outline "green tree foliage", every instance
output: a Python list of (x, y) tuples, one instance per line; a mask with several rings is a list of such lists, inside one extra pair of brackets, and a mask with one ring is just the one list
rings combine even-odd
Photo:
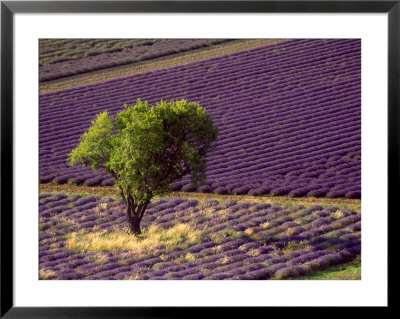
[(192, 183), (196, 185), (205, 181), (206, 157), (218, 135), (218, 130), (212, 119), (198, 103), (184, 100), (167, 102), (161, 101), (152, 107), (138, 99), (135, 106), (127, 106), (113, 118), (106, 111), (97, 115), (90, 128), (81, 137), (80, 143), (69, 155), (69, 161), (70, 165), (82, 164), (91, 165), (92, 169), (102, 168), (113, 176), (115, 183), (127, 207), (126, 214), (131, 233), (141, 234), (140, 222), (152, 197), (163, 194), (169, 190), (171, 183), (178, 180), (187, 174), (191, 174)]

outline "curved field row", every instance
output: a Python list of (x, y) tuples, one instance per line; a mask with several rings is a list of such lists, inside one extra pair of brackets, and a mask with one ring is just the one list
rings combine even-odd
[(40, 94), (58, 91), (84, 85), (102, 82), (113, 79), (156, 70), (169, 68), (194, 62), (208, 59), (219, 56), (233, 53), (258, 47), (269, 44), (273, 44), (285, 41), (280, 39), (256, 39), (254, 40), (234, 40), (217, 45), (179, 53), (172, 55), (147, 61), (143, 61), (132, 64), (114, 67), (68, 77), (66, 78), (50, 81), (40, 83)]
[(108, 198), (69, 196), (58, 194), (42, 193), (39, 198), (40, 236), (40, 279), (150, 279), (154, 280), (177, 279), (278, 279), (293, 278), (349, 261), (360, 255), (361, 214), (354, 211), (316, 205), (306, 207), (298, 205), (285, 209), (268, 204), (238, 203), (233, 199), (220, 202), (213, 200), (202, 202), (177, 198), (170, 200), (161, 199), (154, 201), (148, 209), (142, 222), (145, 230), (141, 238), (137, 239), (125, 231), (125, 217), (121, 201)]
[[(282, 206), (284, 208), (294, 205), (302, 205), (307, 206), (315, 204), (316, 205), (320, 205), (324, 207), (329, 206), (336, 206), (342, 209), (349, 209), (357, 211), (361, 211), (361, 199), (329, 198), (323, 197), (319, 198), (313, 197), (297, 197), (299, 198), (284, 196), (262, 196), (240, 195), (223, 195), (211, 193), (189, 192), (177, 192), (170, 192), (163, 195), (163, 198), (181, 198), (195, 200), (202, 202), (212, 199), (220, 201), (224, 201), (228, 199), (233, 199), (239, 202), (248, 201), (254, 203), (265, 203), (278, 206)], [(100, 197), (106, 197), (119, 198), (120, 194), (116, 188), (112, 186), (98, 186), (92, 187), (83, 185), (59, 184), (52, 182), (39, 185), (39, 193), (61, 193), (69, 195), (89, 196), (92, 195)]]
[(178, 53), (231, 41), (228, 39), (129, 39), (43, 39), (39, 41), (39, 81), (49, 81), (69, 76), (126, 64), (149, 60)]
[(183, 98), (199, 102), (215, 120), (220, 130), (220, 136), (213, 151), (209, 154), (207, 174), (208, 182), (196, 189), (191, 186), (188, 177), (175, 185), (174, 190), (209, 192), (222, 194), (276, 195), (361, 198), (361, 129), (360, 40), (291, 40), (280, 43), (186, 65), (62, 91), (40, 95), (40, 182), (72, 183), (78, 185), (112, 185), (113, 181), (99, 170), (95, 174), (88, 169), (83, 171), (78, 167), (68, 167), (66, 163), (68, 152), (79, 142), (79, 137), (88, 127), (97, 112), (107, 110), (113, 114), (121, 110), (123, 104), (134, 104), (137, 98), (148, 100), (152, 104), (161, 99), (167, 100)]

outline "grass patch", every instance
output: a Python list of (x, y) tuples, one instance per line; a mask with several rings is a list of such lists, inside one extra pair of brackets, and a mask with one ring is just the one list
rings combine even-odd
[(185, 259), (188, 261), (192, 261), (196, 260), (195, 254), (194, 256), (193, 254), (189, 252), (190, 253), (186, 254)]
[(226, 256), (223, 257), (223, 258), (219, 260), (219, 263), (225, 265), (223, 264), (227, 264), (229, 262), (229, 258)]
[(47, 269), (42, 268), (40, 269), (39, 270), (39, 279), (42, 280), (46, 280), (56, 276), (56, 273), (54, 271)]
[(302, 280), (361, 280), (361, 258), (357, 257), (356, 259), (350, 262), (340, 265), (328, 268), (328, 269), (321, 271), (314, 272), (308, 275), (293, 279)]
[(250, 249), (246, 254), (253, 257), (256, 257), (260, 255), (260, 252), (256, 249)]
[(265, 222), (265, 223), (260, 224), (260, 227), (264, 230), (268, 229), (270, 225), (270, 223), (269, 222)]
[(230, 239), (238, 239), (245, 236), (244, 233), (239, 232), (232, 229), (227, 228), (220, 231), (219, 232), (210, 234), (210, 236), (211, 240), (216, 242), (217, 243), (222, 243)]
[(291, 241), (287, 243), (286, 243), (284, 248), (280, 250), (285, 254), (286, 254), (292, 251), (297, 250), (303, 250), (301, 249), (311, 250), (312, 248), (308, 243), (307, 241), (301, 241), (299, 242), (295, 241)]
[(166, 247), (184, 243), (193, 243), (198, 241), (203, 233), (199, 230), (193, 229), (189, 224), (178, 224), (170, 228), (163, 228), (152, 225), (143, 231), (142, 235), (136, 237), (129, 233), (121, 231), (107, 231), (89, 232), (79, 231), (67, 234), (66, 248), (76, 250), (82, 252), (92, 252), (109, 251), (118, 249), (134, 251), (151, 250), (161, 246)]
[(136, 273), (132, 275), (127, 275), (122, 279), (127, 280), (137, 280), (139, 276), (139, 275), (140, 274)]
[(88, 258), (91, 262), (94, 262), (101, 265), (105, 264), (109, 262), (109, 259), (107, 255), (103, 253), (99, 253), (101, 254), (97, 254)]

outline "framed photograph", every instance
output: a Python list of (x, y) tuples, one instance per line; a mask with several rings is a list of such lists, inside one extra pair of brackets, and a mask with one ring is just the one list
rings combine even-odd
[(286, 307), (295, 312), (311, 307), (389, 307), (389, 215), (399, 211), (396, 199), (399, 186), (399, 53), (400, 3), (396, 1), (1, 1), (1, 317), (10, 318), (190, 317), (193, 312), (222, 316), (227, 307), (236, 307), (235, 311), (249, 311), (248, 307)]

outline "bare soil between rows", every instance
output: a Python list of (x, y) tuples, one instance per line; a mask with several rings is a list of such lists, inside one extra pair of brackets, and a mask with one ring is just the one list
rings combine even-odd
[[(187, 199), (193, 199), (201, 201), (212, 199), (220, 200), (233, 199), (237, 201), (248, 201), (256, 203), (266, 203), (278, 205), (297, 204), (308, 206), (311, 205), (322, 205), (337, 206), (340, 208), (345, 208), (352, 209), (358, 212), (361, 211), (361, 199), (331, 198), (304, 197), (274, 196), (270, 196), (266, 195), (262, 196), (238, 195), (222, 195), (211, 193), (183, 192), (171, 192), (164, 195), (163, 197), (179, 197)], [(118, 197), (119, 195), (116, 189), (111, 186), (103, 186), (91, 187), (82, 185), (78, 186), (67, 184), (58, 184), (52, 181), (51, 183), (39, 184), (39, 189), (40, 193), (51, 192), (77, 194), (88, 194), (102, 196)]]

